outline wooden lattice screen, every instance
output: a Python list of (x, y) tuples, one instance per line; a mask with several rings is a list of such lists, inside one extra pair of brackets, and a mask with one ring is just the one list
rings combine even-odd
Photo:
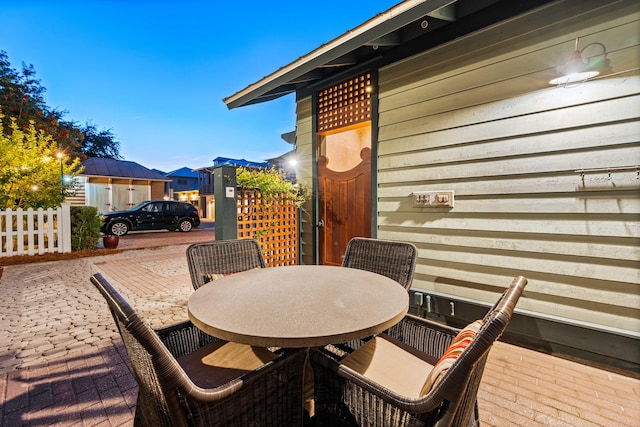
[(278, 266), (294, 265), (298, 264), (298, 210), (295, 199), (282, 197), (268, 200), (263, 199), (258, 190), (237, 190), (237, 222), (239, 239), (254, 238), (260, 243), (267, 266), (271, 267)]
[(318, 132), (325, 132), (330, 130), (354, 125), (371, 119), (371, 77), (369, 73), (353, 78), (319, 92), (318, 97)]

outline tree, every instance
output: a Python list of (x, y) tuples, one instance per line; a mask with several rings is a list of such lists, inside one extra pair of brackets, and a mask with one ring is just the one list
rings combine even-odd
[(104, 131), (97, 131), (96, 126), (87, 124), (83, 129), (76, 122), (64, 120), (65, 111), (50, 108), (46, 103), (44, 97), (46, 90), (37, 78), (33, 65), (22, 64), (22, 70), (19, 72), (12, 68), (5, 51), (0, 51), (0, 113), (4, 114), (1, 123), (8, 135), (13, 131), (12, 121), (15, 120), (18, 129), (28, 133), (29, 126), (34, 126), (38, 130), (50, 135), (69, 156), (85, 159), (92, 156), (119, 159), (119, 144), (110, 130)]
[(76, 157), (71, 160), (69, 156), (59, 151), (57, 142), (50, 136), (41, 131), (37, 130), (33, 124), (29, 125), (27, 131), (20, 130), (16, 119), (11, 120), (11, 131), (7, 136), (3, 130), (2, 121), (3, 116), (0, 114), (0, 209), (13, 208), (44, 208), (60, 206), (68, 192), (73, 189), (74, 177), (81, 172), (80, 165), (80, 159)]
[(35, 77), (36, 73), (32, 64), (28, 66), (23, 63), (21, 73), (12, 68), (5, 51), (0, 51), (0, 112), (5, 115), (1, 122), (4, 128), (8, 133), (12, 132), (12, 120), (15, 119), (18, 128), (26, 132), (31, 124), (37, 129), (50, 135), (71, 155), (81, 155), (80, 146), (83, 136), (80, 129), (72, 122), (63, 120), (65, 112), (50, 108), (45, 104), (44, 95), (46, 90)]
[(98, 131), (95, 125), (87, 123), (82, 130), (84, 137), (81, 149), (84, 154), (88, 157), (95, 157), (116, 159), (120, 159), (119, 150), (119, 142), (115, 140), (115, 135), (113, 134), (111, 129)]

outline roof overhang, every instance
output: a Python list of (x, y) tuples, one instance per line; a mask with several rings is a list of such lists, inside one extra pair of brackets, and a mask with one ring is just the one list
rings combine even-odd
[(385, 46), (394, 46), (402, 42), (397, 31), (421, 18), (429, 16), (438, 20), (447, 21), (455, 20), (455, 10), (452, 6), (458, 0), (406, 0), (393, 7), (305, 55), (223, 100), (229, 109), (271, 100), (296, 91), (299, 85), (318, 80), (324, 77), (323, 69), (336, 68), (353, 65), (359, 60), (355, 53), (358, 49), (368, 45), (373, 51)]
[(81, 173), (77, 175), (84, 177), (88, 179), (107, 179), (129, 181), (133, 181), (166, 182), (171, 182), (171, 179), (163, 178), (138, 177), (124, 176), (115, 176), (109, 175), (89, 174)]

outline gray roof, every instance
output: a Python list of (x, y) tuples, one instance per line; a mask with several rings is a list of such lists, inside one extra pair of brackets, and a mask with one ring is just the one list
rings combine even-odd
[(182, 167), (182, 168), (169, 172), (165, 174), (167, 177), (179, 177), (194, 178), (198, 178), (198, 174), (194, 169), (186, 167)]
[(81, 175), (88, 176), (94, 176), (120, 178), (143, 179), (157, 181), (172, 181), (163, 175), (153, 171), (137, 163), (130, 161), (118, 160), (106, 158), (91, 158), (82, 162), (84, 169)]

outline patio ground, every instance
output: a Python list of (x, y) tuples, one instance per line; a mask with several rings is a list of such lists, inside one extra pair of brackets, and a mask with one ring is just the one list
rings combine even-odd
[[(125, 251), (111, 255), (32, 264), (6, 266), (0, 284), (3, 294), (0, 309), (0, 426), (132, 426), (137, 388), (114, 324), (102, 298), (89, 282), (90, 275), (101, 271), (153, 326), (167, 325), (186, 318), (186, 302), (192, 290), (186, 263), (185, 244), (136, 250), (129, 244)], [(640, 380), (503, 343), (497, 343), (491, 352), (479, 394), (480, 417), (484, 426), (535, 425), (569, 426), (640, 426)]]

